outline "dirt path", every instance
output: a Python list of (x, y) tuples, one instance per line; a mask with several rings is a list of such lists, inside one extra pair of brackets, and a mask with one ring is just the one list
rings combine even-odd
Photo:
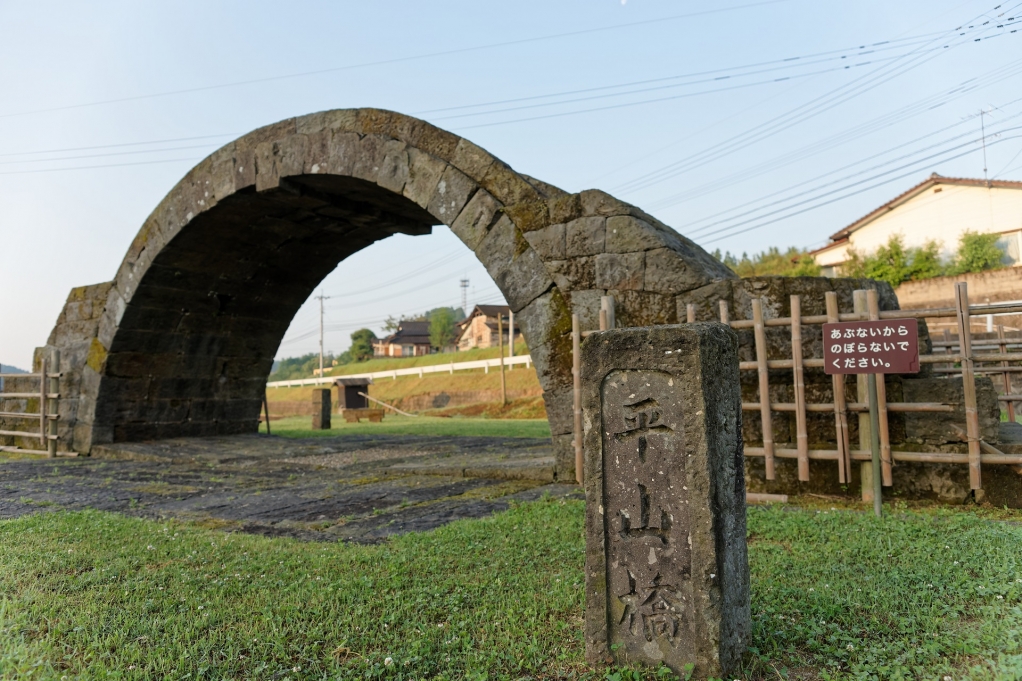
[(70, 459), (0, 459), (0, 519), (57, 509), (99, 509), (156, 519), (178, 518), (245, 532), (318, 541), (376, 542), (392, 534), (430, 529), (461, 518), (477, 518), (506, 509), (513, 500), (537, 499), (545, 494), (582, 497), (578, 486), (555, 483), (549, 440), (517, 438), (391, 436), (343, 436), (331, 438), (298, 439), (255, 435), (124, 444), (98, 448), (93, 457)]

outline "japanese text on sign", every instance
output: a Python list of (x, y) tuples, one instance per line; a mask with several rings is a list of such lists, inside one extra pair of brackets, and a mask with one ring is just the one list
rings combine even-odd
[(917, 323), (915, 319), (894, 319), (877, 321), (832, 323), (823, 325), (824, 345), (824, 365), (827, 374), (862, 374), (915, 373), (919, 371), (919, 356)]

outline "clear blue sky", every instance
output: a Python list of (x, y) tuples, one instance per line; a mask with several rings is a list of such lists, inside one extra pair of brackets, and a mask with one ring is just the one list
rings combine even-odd
[[(774, 245), (819, 246), (830, 234), (935, 171), (947, 175), (983, 177), (978, 111), (986, 109), (988, 173), (1022, 180), (1022, 32), (1022, 3), (933, 0), (835, 2), (731, 0), (711, 3), (634, 0), (476, 2), (178, 2), (170, 2), (0, 3), (0, 273), (0, 363), (28, 366), (33, 348), (44, 343), (70, 287), (110, 280), (144, 218), (190, 166), (231, 138), (283, 118), (331, 108), (375, 106), (420, 116), (475, 141), (519, 170), (571, 191), (597, 187), (637, 204), (708, 248), (750, 253)], [(354, 326), (378, 327), (384, 317), (460, 302), (459, 278), (471, 279), (469, 303), (499, 301), (499, 291), (467, 250), (442, 226), (432, 236), (388, 238), (342, 263), (321, 287), (327, 296), (327, 350), (344, 350)], [(292, 323), (279, 357), (316, 350), (318, 310), (308, 302)]]

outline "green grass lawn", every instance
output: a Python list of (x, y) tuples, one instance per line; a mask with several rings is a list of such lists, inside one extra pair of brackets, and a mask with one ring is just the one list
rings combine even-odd
[[(332, 416), (332, 428), (328, 430), (311, 430), (311, 416), (290, 417), (271, 421), (271, 432), (275, 435), (298, 438), (352, 434), (364, 435), (369, 434), (451, 436), (539, 437), (550, 437), (549, 422), (545, 419), (494, 419), (474, 418), (407, 417), (388, 413), (381, 423), (346, 423), (340, 415)], [(260, 424), (260, 432), (266, 433), (265, 424)]]
[[(185, 523), (138, 520), (101, 512), (54, 512), (0, 522), (0, 677), (14, 679), (108, 678), (269, 679), (371, 678), (432, 679), (604, 678), (605, 673), (585, 666), (582, 633), (583, 503), (540, 500), (482, 520), (460, 521), (428, 533), (404, 535), (377, 546), (324, 545), (222, 532)], [(1022, 673), (1022, 527), (969, 510), (891, 510), (882, 521), (862, 512), (751, 508), (749, 513), (753, 638), (742, 679), (1018, 679)]]
[[(374, 358), (364, 362), (359, 362), (338, 366), (326, 372), (328, 376), (341, 376), (358, 373), (367, 373), (407, 368), (411, 367), (426, 366), (499, 358), (500, 353), (498, 348), (476, 348), (462, 351), (398, 358)], [(528, 347), (522, 340), (515, 343), (515, 355), (520, 356), (528, 354)], [(503, 350), (507, 354), (507, 347)]]

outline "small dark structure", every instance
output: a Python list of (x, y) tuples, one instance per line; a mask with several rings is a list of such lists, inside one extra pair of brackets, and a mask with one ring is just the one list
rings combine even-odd
[(373, 382), (368, 378), (337, 378), (335, 382), (338, 394), (338, 408), (340, 412), (347, 409), (365, 409), (369, 407), (368, 400), (362, 393), (368, 393), (368, 386)]
[(312, 394), (313, 411), (312, 424), (312, 430), (327, 430), (331, 429), (331, 393), (330, 389), (313, 389)]

